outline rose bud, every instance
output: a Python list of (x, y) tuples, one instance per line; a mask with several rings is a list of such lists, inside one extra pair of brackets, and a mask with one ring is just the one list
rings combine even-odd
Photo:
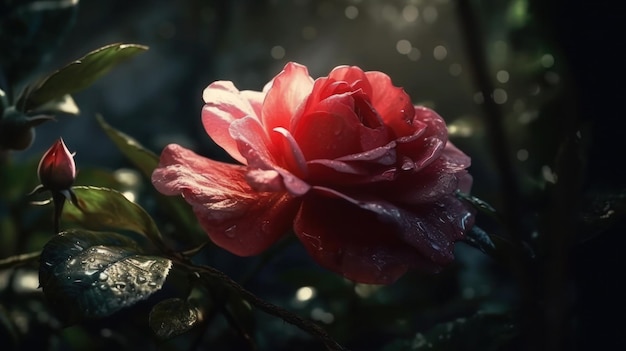
[(48, 150), (44, 155), (41, 160), (38, 167), (38, 177), (45, 190), (58, 191), (68, 190), (74, 182), (76, 175), (76, 167), (73, 157), (60, 137)]

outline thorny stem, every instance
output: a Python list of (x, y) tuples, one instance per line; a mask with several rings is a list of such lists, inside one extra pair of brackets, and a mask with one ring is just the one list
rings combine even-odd
[(203, 265), (196, 265), (178, 257), (172, 257), (173, 261), (185, 268), (193, 272), (199, 271), (208, 275), (213, 278), (218, 280), (223, 283), (229, 288), (240, 294), (242, 297), (252, 305), (265, 313), (278, 317), (315, 337), (321, 341), (329, 351), (347, 351), (339, 343), (330, 337), (330, 335), (318, 325), (312, 321), (301, 317), (279, 306), (275, 305), (260, 298), (244, 288), (224, 273), (212, 267)]

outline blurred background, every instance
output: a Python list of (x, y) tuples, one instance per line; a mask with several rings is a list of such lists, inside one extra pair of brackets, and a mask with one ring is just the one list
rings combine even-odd
[[(566, 316), (572, 319), (564, 333), (563, 349), (585, 349), (626, 344), (620, 336), (626, 329), (624, 322), (611, 323), (625, 312), (615, 283), (623, 276), (624, 219), (619, 210), (604, 204), (623, 203), (624, 181), (623, 103), (624, 17), (609, 1), (478, 0), (469, 2), (474, 13), (478, 39), (483, 47), (476, 47), (463, 22), (464, 14), (456, 0), (256, 0), (108, 1), (82, 0), (71, 20), (75, 22), (59, 46), (17, 84), (15, 92), (39, 75), (50, 72), (100, 46), (120, 42), (148, 45), (151, 49), (114, 69), (91, 87), (73, 96), (82, 113), (77, 117), (61, 116), (37, 129), (37, 138), (28, 150), (10, 154), (15, 163), (35, 162), (58, 137), (63, 137), (82, 172), (132, 173), (131, 166), (101, 130), (94, 116), (100, 114), (113, 126), (157, 153), (168, 143), (179, 143), (207, 157), (226, 161), (230, 158), (207, 137), (200, 120), (202, 89), (215, 80), (232, 80), (239, 89), (259, 90), (291, 60), (306, 65), (312, 77), (324, 76), (337, 65), (352, 65), (388, 73), (395, 85), (403, 87), (416, 103), (434, 108), (447, 122), (451, 140), (472, 158), (473, 194), (499, 208), (503, 206), (502, 180), (485, 120), (485, 97), (476, 78), (480, 71), (470, 57), (471, 50), (483, 52), (491, 87), (490, 95), (503, 125), (510, 163), (520, 187), (521, 222), (531, 227), (548, 201), (544, 190), (556, 181), (555, 160), (566, 138), (577, 135), (586, 146), (584, 163), (571, 170), (585, 176), (578, 200), (593, 202), (596, 194), (607, 195), (600, 200), (600, 216), (614, 210), (618, 219), (599, 236), (580, 234), (562, 241), (563, 277), (566, 288)], [(471, 315), (476, 311), (501, 312), (518, 302), (519, 294), (510, 274), (483, 254), (459, 243), (457, 264), (437, 277), (427, 277), (414, 272), (388, 288), (355, 285), (319, 270), (295, 243), (248, 280), (248, 288), (263, 297), (322, 322), (332, 334), (355, 350), (381, 349), (397, 338), (407, 338), (442, 322)], [(307, 338), (281, 321), (270, 319), (259, 324), (261, 343), (279, 349), (304, 348)], [(247, 276), (260, 259), (235, 257), (218, 249), (204, 255), (206, 262), (230, 274), (236, 281)], [(140, 341), (120, 341), (124, 332), (106, 322), (92, 327), (111, 344), (130, 348)], [(129, 188), (139, 202), (150, 209), (150, 200), (141, 197), (152, 185), (140, 182)], [(499, 232), (496, 224), (480, 217), (478, 223), (488, 231)], [(79, 178), (77, 184), (92, 185), (91, 178)], [(5, 2), (0, 11), (11, 9), (11, 1)], [(5, 247), (3, 257), (13, 250)]]

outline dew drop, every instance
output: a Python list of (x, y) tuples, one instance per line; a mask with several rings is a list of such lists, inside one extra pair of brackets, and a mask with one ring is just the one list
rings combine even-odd
[(105, 284), (100, 284), (99, 287), (100, 290), (107, 290), (108, 288), (109, 287)]
[(120, 290), (124, 290), (126, 286), (126, 283), (122, 282), (116, 282), (115, 285), (116, 288)]
[(98, 277), (99, 280), (102, 281), (106, 281), (109, 277), (109, 275), (104, 272), (101, 272)]
[(228, 237), (230, 238), (234, 238), (235, 235), (236, 225), (233, 225), (225, 230), (224, 234)]
[(158, 285), (154, 282), (150, 282), (149, 281), (148, 286), (153, 287), (153, 288), (157, 286)]
[(138, 276), (136, 280), (138, 284), (142, 284), (146, 283), (147, 279), (143, 276)]
[(265, 233), (271, 232), (270, 231), (270, 221), (266, 220), (263, 220), (261, 224), (261, 231)]

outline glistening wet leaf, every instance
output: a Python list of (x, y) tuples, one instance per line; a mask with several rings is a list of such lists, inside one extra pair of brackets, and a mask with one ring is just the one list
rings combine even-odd
[(201, 313), (198, 307), (187, 301), (177, 298), (173, 298), (162, 301), (154, 306), (149, 316), (149, 323), (151, 328), (159, 338), (166, 339), (179, 335), (189, 330), (199, 322), (201, 321)]
[(58, 234), (46, 244), (41, 255), (39, 278), (44, 293), (55, 309), (64, 313), (60, 316), (70, 323), (89, 318), (97, 318), (107, 316), (146, 298), (161, 288), (171, 268), (171, 261), (162, 257), (142, 255), (136, 242), (120, 234), (108, 232), (95, 232), (83, 230), (71, 230)]

